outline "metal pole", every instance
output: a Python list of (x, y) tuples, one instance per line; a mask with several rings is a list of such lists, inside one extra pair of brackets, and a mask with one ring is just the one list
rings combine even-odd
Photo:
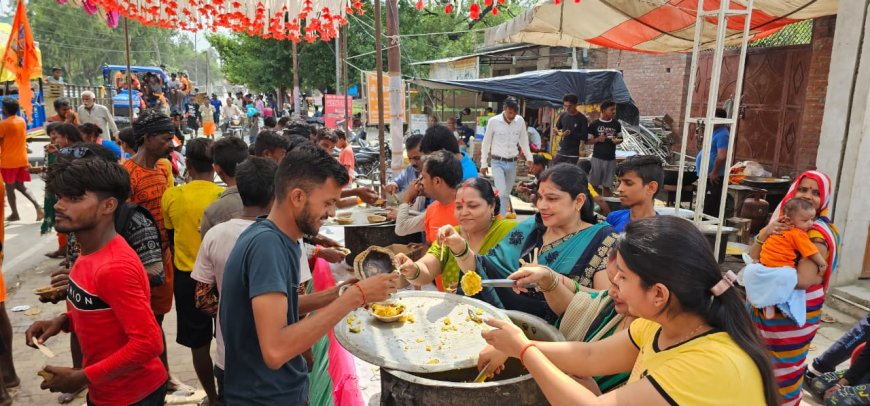
[(744, 17), (744, 26), (741, 44), (734, 98), (736, 109), (732, 111), (729, 132), (729, 136), (728, 151), (725, 165), (726, 173), (722, 180), (722, 189), (721, 193), (723, 197), (720, 201), (720, 205), (718, 213), (719, 225), (717, 228), (716, 240), (714, 252), (718, 254), (721, 245), (722, 229), (727, 199), (727, 194), (729, 182), (728, 170), (732, 164), (737, 125), (737, 115), (739, 114), (742, 95), (743, 80), (745, 68), (746, 57), (752, 11), (754, 4), (754, 0), (749, 0), (746, 9), (746, 14)]
[(685, 165), (685, 158), (689, 132), (689, 125), (692, 116), (691, 112), (695, 82), (697, 78), (699, 51), (700, 44), (703, 26), (705, 20), (702, 15), (704, 4), (704, 0), (699, 0), (696, 15), (696, 21), (692, 54), (690, 68), (690, 73), (687, 88), (687, 93), (683, 124), (683, 133), (680, 150), (678, 175), (675, 206), (675, 212), (678, 213), (682, 202), (682, 193)]
[[(720, 5), (717, 15), (717, 27), (716, 46), (714, 50), (712, 73), (710, 83), (710, 88), (708, 93), (706, 113), (704, 120), (705, 125), (704, 132), (703, 146), (701, 150), (701, 168), (698, 168), (699, 179), (695, 205), (694, 220), (695, 224), (700, 224), (702, 218), (703, 204), (705, 199), (707, 180), (709, 174), (710, 152), (712, 144), (712, 136), (714, 128), (718, 121), (715, 117), (715, 111), (718, 100), (719, 88), (724, 51), (724, 41), (726, 29), (725, 16), (728, 2)], [(699, 12), (703, 13), (703, 9)]]
[(345, 119), (345, 132), (348, 137), (350, 136), (351, 120), (351, 105), (348, 101), (349, 96), (348, 91), (349, 84), (348, 73), (349, 66), (347, 62), (348, 52), (348, 35), (349, 31), (348, 26), (345, 26), (340, 29), (345, 32), (342, 38), (341, 51), (342, 49), (342, 74), (344, 93)]
[[(383, 89), (383, 60), (382, 62), (383, 53), (381, 35), (382, 37), (381, 16), (381, 0), (374, 1), (376, 64), (376, 77), (377, 86), (376, 93), (378, 98), (377, 102), (378, 108), (378, 129), (379, 151), (379, 179), (382, 186), (386, 184), (386, 170), (384, 145), (385, 141), (384, 110)], [(382, 197), (385, 189), (381, 188)]]
[(126, 78), (128, 86), (128, 111), (130, 123), (132, 125), (134, 118), (134, 111), (132, 95), (133, 90), (132, 87), (131, 59), (130, 44), (128, 28), (128, 18), (124, 17), (124, 24), (125, 50), (127, 72), (126, 70)]

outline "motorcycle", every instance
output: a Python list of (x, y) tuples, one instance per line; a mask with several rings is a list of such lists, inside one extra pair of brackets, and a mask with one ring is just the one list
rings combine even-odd
[[(379, 173), (380, 152), (378, 146), (374, 146), (368, 143), (365, 139), (357, 138), (356, 143), (360, 148), (354, 152), (355, 162), (355, 168), (358, 178), (373, 179), (378, 179)], [(385, 162), (389, 163), (392, 158), (391, 150), (388, 143), (384, 147)]]

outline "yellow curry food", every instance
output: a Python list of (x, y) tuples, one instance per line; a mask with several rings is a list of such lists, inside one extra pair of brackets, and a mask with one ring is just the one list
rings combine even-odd
[(480, 275), (473, 271), (465, 273), (462, 277), (460, 281), (461, 286), (463, 291), (466, 296), (474, 296), (482, 291), (481, 279)]
[(379, 304), (372, 304), (372, 312), (376, 315), (382, 317), (391, 317), (399, 315), (403, 313), (405, 309), (404, 305), (396, 304), (389, 304), (385, 305)]

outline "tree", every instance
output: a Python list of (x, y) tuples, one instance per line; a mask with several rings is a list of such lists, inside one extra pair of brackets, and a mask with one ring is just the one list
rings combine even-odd
[(271, 92), (278, 88), (285, 88), (292, 87), (292, 69), (291, 62), (292, 52), (290, 42), (248, 36), (243, 34), (235, 33), (230, 35), (216, 34), (207, 36), (210, 43), (220, 56), (223, 72), (230, 83), (244, 84), (254, 90), (264, 92)]

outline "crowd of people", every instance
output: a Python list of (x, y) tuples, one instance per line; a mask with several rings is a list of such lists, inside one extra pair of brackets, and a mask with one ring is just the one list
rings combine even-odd
[[(557, 326), (567, 340), (556, 343), (531, 341), (512, 323), (490, 319), (478, 365), (499, 374), (508, 358), (518, 358), (551, 404), (798, 404), (805, 377), (819, 396), (841, 396), (870, 379), (866, 354), (843, 375), (832, 370), (867, 337), (867, 320), (806, 369), (806, 355), (818, 327), (828, 281), (837, 264), (838, 236), (826, 213), (831, 204), (830, 180), (815, 170), (800, 175), (751, 250), (760, 274), (795, 275), (793, 284), (778, 282), (787, 305), (745, 299), (733, 273), (723, 274), (703, 234), (688, 220), (655, 214), (654, 200), (663, 183), (662, 161), (652, 156), (635, 156), (616, 163), (614, 151), (621, 134), (613, 103), (601, 104), (602, 116), (590, 124), (576, 109), (577, 96), (565, 95), (566, 111), (555, 124), (561, 133), (560, 150), (552, 162), (531, 152), (528, 129), (514, 101), (487, 121), (479, 168), (463, 150), (455, 129), (435, 123), (423, 134), (409, 135), (404, 142), (408, 166), (383, 188), (384, 195), (354, 184), (353, 152), (344, 133), (269, 115), (248, 143), (241, 137), (183, 136), (180, 115), (149, 108), (110, 145), (100, 124), (78, 124), (76, 116), (60, 102), (57, 117), (48, 128), (46, 187), (45, 214), (44, 232), (57, 231), (59, 248), (50, 255), (64, 260), (49, 281), (57, 291), (43, 300), (66, 303), (67, 311), (56, 318), (33, 323), (26, 331), (26, 345), (36, 347), (62, 332), (69, 332), (73, 367), (47, 365), (42, 372), (42, 388), (72, 396), (87, 388), (89, 405), (162, 405), (165, 394), (181, 386), (169, 371), (164, 330), (175, 327), (177, 343), (190, 349), (196, 375), (206, 395), (205, 404), (307, 404), (310, 398), (308, 375), (313, 362), (311, 348), (353, 309), (387, 299), (405, 278), (415, 288), (433, 285), (440, 291), (464, 294), (459, 278), (471, 271), (486, 279), (512, 279), (513, 289), (486, 287), (474, 297), (497, 307), (529, 313)], [(384, 202), (398, 203), (390, 213), (397, 235), (419, 234), (429, 249), (418, 260), (397, 253), (395, 273), (348, 280), (329, 290), (309, 291), (315, 261), (342, 262), (345, 254), (338, 243), (320, 234), (320, 229), (337, 209)], [(7, 119), (0, 123), (0, 166), (13, 212), (15, 191), (26, 193), (20, 151), (24, 143), (14, 99), (2, 100)], [(4, 306), (0, 305), (0, 373), (7, 386), (18, 381), (11, 357), (12, 336)], [(529, 195), (538, 213), (523, 220), (512, 214), (510, 197), (514, 189)], [(599, 220), (595, 212), (598, 195), (615, 191), (624, 207)], [(525, 162), (536, 181), (514, 185), (518, 162)], [(264, 100), (240, 97), (261, 115), (269, 111)], [(773, 291), (762, 282), (747, 282), (746, 291)], [(583, 145), (594, 145), (591, 160), (579, 159)], [(178, 324), (163, 323), (174, 304)], [(229, 99), (220, 109), (225, 113), (236, 105)], [(205, 110), (218, 124), (220, 112)], [(214, 337), (217, 356), (209, 353)]]

